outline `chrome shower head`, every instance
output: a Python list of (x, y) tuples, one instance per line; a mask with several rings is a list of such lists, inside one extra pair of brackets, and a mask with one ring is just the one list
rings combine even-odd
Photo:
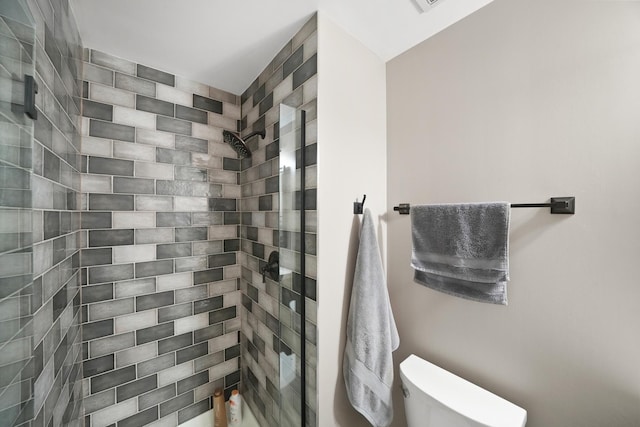
[(245, 141), (256, 135), (261, 136), (263, 140), (266, 136), (266, 131), (264, 130), (254, 132), (248, 135), (243, 139), (238, 135), (234, 133), (224, 129), (223, 133), (223, 137), (224, 141), (228, 143), (238, 154), (240, 158), (244, 158), (251, 157), (252, 154)]

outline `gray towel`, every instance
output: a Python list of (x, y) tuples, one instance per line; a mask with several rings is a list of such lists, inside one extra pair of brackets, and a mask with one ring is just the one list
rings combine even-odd
[(390, 425), (393, 418), (392, 396), (393, 368), (392, 352), (399, 347), (399, 338), (392, 312), (374, 225), (369, 209), (365, 209), (361, 232), (347, 325), (347, 336), (343, 364), (343, 373), (348, 397), (353, 407), (358, 411), (375, 427), (386, 427)]
[(491, 203), (428, 205), (410, 207), (413, 249), (411, 266), (415, 269), (414, 281), (448, 294), (477, 301), (507, 305), (508, 259), (508, 239), (510, 212), (509, 204), (505, 202), (493, 202)]

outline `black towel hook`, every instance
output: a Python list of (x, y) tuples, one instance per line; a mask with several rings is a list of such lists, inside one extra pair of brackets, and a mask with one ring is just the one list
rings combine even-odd
[(363, 214), (363, 206), (365, 202), (366, 198), (366, 193), (364, 196), (363, 194), (363, 198), (362, 202), (358, 202), (357, 198), (353, 205), (354, 214)]

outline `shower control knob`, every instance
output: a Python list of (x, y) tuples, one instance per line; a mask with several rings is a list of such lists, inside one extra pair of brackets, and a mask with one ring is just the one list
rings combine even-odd
[(263, 278), (263, 283), (265, 283), (267, 273), (271, 279), (276, 281), (279, 280), (279, 253), (276, 251), (272, 251), (269, 256), (268, 261), (260, 270), (262, 274)]

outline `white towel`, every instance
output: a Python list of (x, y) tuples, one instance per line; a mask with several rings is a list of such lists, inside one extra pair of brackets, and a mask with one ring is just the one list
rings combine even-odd
[(399, 347), (399, 337), (391, 309), (385, 277), (374, 225), (369, 209), (365, 209), (361, 232), (347, 325), (347, 337), (343, 365), (343, 372), (348, 397), (353, 407), (359, 412), (375, 427), (386, 427), (391, 424), (393, 417), (392, 394), (393, 372), (393, 363), (392, 352)]

